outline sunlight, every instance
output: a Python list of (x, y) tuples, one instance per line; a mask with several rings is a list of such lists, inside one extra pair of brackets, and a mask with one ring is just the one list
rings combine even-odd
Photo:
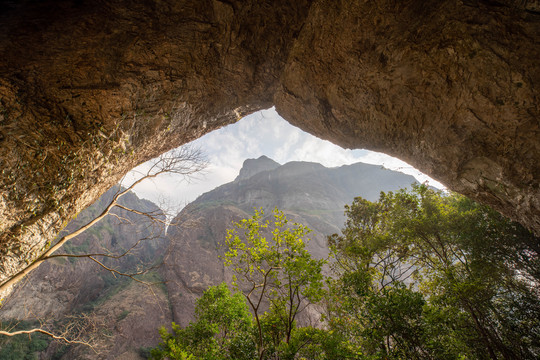
[[(444, 186), (403, 161), (385, 154), (361, 149), (352, 150), (342, 148), (328, 141), (317, 138), (291, 125), (278, 114), (272, 107), (252, 114), (233, 124), (209, 133), (191, 143), (194, 147), (199, 147), (208, 159), (209, 165), (205, 172), (188, 181), (171, 175), (167, 175), (142, 183), (134, 189), (137, 195), (157, 203), (165, 202), (177, 206), (184, 206), (195, 199), (200, 195), (235, 179), (246, 158), (257, 158), (264, 155), (282, 164), (292, 161), (301, 161), (316, 162), (328, 167), (336, 167), (360, 162), (382, 166), (388, 169), (414, 176), (421, 184), (427, 181), (430, 186), (445, 190)], [(125, 177), (124, 185), (135, 179), (134, 171), (148, 167), (147, 163), (141, 165)]]

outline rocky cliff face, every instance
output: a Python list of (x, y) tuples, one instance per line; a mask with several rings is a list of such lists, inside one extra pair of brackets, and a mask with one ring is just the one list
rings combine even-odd
[(0, 18), (0, 229), (0, 281), (37, 255), (32, 249), (41, 247), (55, 236), (71, 217), (93, 202), (134, 166), (165, 151), (194, 139), (209, 131), (234, 122), (251, 112), (271, 106), (279, 74), (285, 63), (292, 40), (298, 33), (309, 8), (307, 0), (291, 2), (190, 0), (157, 2), (151, 1), (86, 2), (66, 0), (45, 2), (11, 2), (2, 7)]
[(68, 220), (103, 193), (134, 165), (219, 127), (234, 122), (246, 114), (273, 105), (291, 123), (342, 146), (370, 148), (402, 158), (453, 189), (490, 205), (540, 233), (540, 160), (538, 87), (540, 82), (540, 17), (538, 0), (423, 0), (389, 1), (280, 0), (82, 1), (4, 2), (0, 16), (0, 262), (0, 281), (37, 256), (37, 250), (52, 239)]
[(265, 171), (269, 171), (274, 169), (280, 166), (280, 164), (269, 158), (265, 156), (261, 156), (260, 158), (256, 159), (249, 159), (245, 160), (239, 174), (235, 180), (236, 181), (246, 180), (250, 178), (258, 173)]
[[(289, 219), (304, 224), (313, 229), (309, 250), (317, 258), (327, 257), (326, 235), (339, 232), (344, 220), (343, 206), (359, 195), (372, 200), (377, 199), (380, 191), (394, 190), (408, 186), (415, 181), (413, 177), (374, 166), (361, 163), (329, 169), (317, 163), (293, 162), (281, 165), (264, 156), (258, 159), (247, 159), (236, 180), (203, 195), (184, 209), (173, 222), (177, 224), (169, 229), (165, 240), (142, 217), (122, 211), (116, 214), (128, 221), (119, 222), (117, 217), (110, 216), (63, 247), (58, 253), (122, 253), (140, 239), (149, 238), (129, 255), (117, 260), (103, 260), (105, 265), (126, 272), (145, 266), (156, 264), (163, 256), (163, 265), (147, 277), (149, 281), (166, 281), (151, 291), (143, 285), (111, 274), (87, 259), (59, 258), (45, 262), (17, 287), (0, 309), (0, 320), (4, 325), (15, 320), (39, 320), (59, 332), (65, 323), (86, 315), (87, 321), (97, 326), (86, 330), (85, 336), (96, 336), (95, 348), (98, 354), (83, 346), (65, 347), (58, 343), (52, 343), (40, 356), (44, 359), (58, 358), (65, 359), (139, 359), (141, 348), (157, 345), (159, 338), (157, 329), (173, 321), (186, 326), (193, 317), (195, 301), (208, 287), (225, 281), (230, 283), (232, 279), (219, 257), (222, 252), (218, 244), (224, 240), (227, 229), (232, 227), (232, 222), (250, 216), (254, 207), (263, 207), (268, 214), (276, 207), (285, 211)], [(116, 188), (104, 195), (96, 204), (85, 210), (64, 231), (72, 231), (96, 216), (110, 200)], [(160, 212), (156, 205), (129, 194), (123, 200), (123, 205), (145, 212)]]
[(290, 220), (306, 225), (313, 230), (308, 248), (311, 254), (319, 259), (328, 256), (326, 236), (340, 231), (344, 221), (344, 205), (352, 202), (354, 196), (361, 196), (370, 200), (378, 199), (380, 191), (389, 191), (410, 186), (415, 181), (413, 177), (384, 169), (380, 167), (361, 163), (337, 168), (326, 168), (320, 164), (304, 162), (292, 162), (281, 166), (266, 157), (246, 160), (239, 176), (232, 182), (219, 187), (201, 196), (182, 211), (175, 220), (179, 225), (167, 232), (170, 243), (162, 270), (163, 277), (166, 281), (174, 321), (185, 326), (192, 320), (195, 301), (209, 286), (217, 285), (224, 281), (230, 283), (232, 274), (225, 268), (219, 257), (223, 252), (219, 244), (224, 242), (227, 228), (232, 228), (232, 222), (251, 216), (254, 208), (262, 207), (268, 216), (275, 207), (285, 212)]
[[(92, 343), (98, 354), (86, 346), (73, 346), (66, 348), (61, 342), (51, 343), (41, 358), (83, 359), (138, 358), (139, 348), (157, 345), (159, 337), (156, 331), (158, 327), (171, 321), (167, 297), (161, 286), (151, 290), (143, 285), (105, 270), (88, 258), (66, 258), (60, 257), (47, 261), (25, 279), (4, 302), (0, 310), (0, 323), (5, 326), (15, 321), (39, 321), (55, 333), (62, 333), (67, 324), (83, 322), (82, 340), (95, 339)], [(162, 229), (147, 221), (145, 217), (121, 210), (114, 213), (119, 217), (109, 216), (62, 247), (57, 253), (82, 254), (96, 253), (121, 254), (142, 240), (129, 254), (119, 259), (112, 259), (96, 256), (104, 265), (126, 273), (132, 273), (143, 267), (150, 268), (162, 258), (167, 245)], [(101, 197), (99, 201), (81, 213), (64, 231), (73, 231), (99, 214), (118, 188), (115, 187)], [(151, 202), (137, 198), (134, 194), (128, 193), (122, 200), (122, 205), (147, 213), (160, 213), (160, 209)], [(156, 271), (146, 275), (146, 280), (153, 282), (161, 279)], [(67, 336), (72, 339), (79, 335), (73, 331)]]

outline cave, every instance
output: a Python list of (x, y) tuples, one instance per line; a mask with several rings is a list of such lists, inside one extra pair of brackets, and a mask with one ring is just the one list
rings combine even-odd
[(486, 203), (540, 235), (540, 145), (538, 89), (540, 81), (540, 3), (536, 0), (407, 0), (403, 1), (267, 0), (95, 1), (67, 0), (59, 1), (3, 1), (0, 16), (0, 154), (0, 282), (36, 257), (66, 223), (114, 184), (134, 166), (250, 114), (273, 106), (292, 125), (346, 148), (366, 148), (398, 157), (455, 191)]

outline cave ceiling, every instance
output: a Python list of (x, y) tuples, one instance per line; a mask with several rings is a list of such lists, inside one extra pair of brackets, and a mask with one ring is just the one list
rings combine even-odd
[(251, 0), (118, 1), (2, 1), (0, 28), (0, 281), (34, 258), (69, 220), (138, 164), (261, 109), (273, 107), (292, 124), (319, 137), (348, 148), (367, 148), (401, 158), (450, 188), (489, 205), (540, 234), (540, 145), (538, 87), (540, 83), (540, 6), (538, 1), (360, 0), (273, 1)]

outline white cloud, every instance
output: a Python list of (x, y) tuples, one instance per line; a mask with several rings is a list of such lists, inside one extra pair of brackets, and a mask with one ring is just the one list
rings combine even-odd
[(403, 161), (384, 154), (365, 150), (347, 150), (327, 141), (319, 139), (289, 124), (276, 113), (274, 109), (269, 109), (252, 114), (237, 123), (212, 132), (193, 142), (193, 146), (199, 146), (208, 158), (210, 165), (203, 175), (198, 176), (189, 183), (182, 179), (169, 176), (158, 178), (151, 182), (144, 183), (137, 187), (136, 191), (139, 196), (155, 201), (165, 198), (171, 202), (183, 205), (193, 200), (202, 193), (209, 191), (220, 185), (234, 180), (246, 158), (257, 158), (264, 154), (282, 164), (291, 161), (306, 161), (317, 162), (329, 167), (333, 167), (360, 162), (379, 165), (414, 176), (420, 182), (429, 181), (430, 185), (440, 188), (445, 187)]

